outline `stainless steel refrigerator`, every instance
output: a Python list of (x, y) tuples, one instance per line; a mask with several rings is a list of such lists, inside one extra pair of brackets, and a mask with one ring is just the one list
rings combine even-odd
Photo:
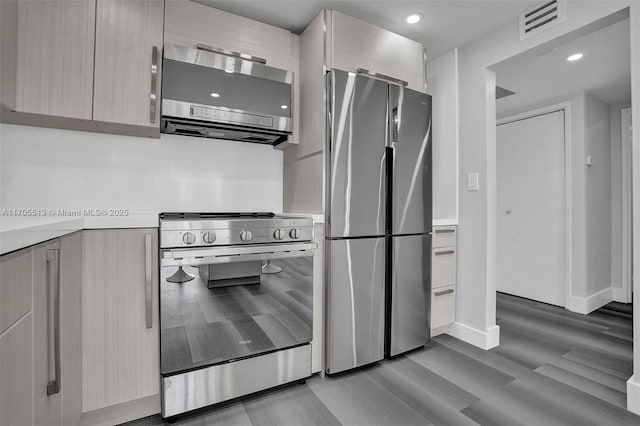
[(326, 201), (327, 362), (326, 372), (332, 374), (358, 367), (423, 346), (429, 339), (431, 225), (432, 221), (431, 148), (431, 96), (422, 93), (362, 75), (332, 69), (327, 75), (327, 116)]

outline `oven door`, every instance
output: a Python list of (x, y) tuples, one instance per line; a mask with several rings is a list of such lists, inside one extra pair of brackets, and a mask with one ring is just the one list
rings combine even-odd
[[(296, 346), (310, 342), (312, 337), (312, 282), (314, 242), (289, 244), (168, 250), (161, 251), (161, 291), (160, 296), (161, 332), (161, 373), (166, 376), (216, 364)], [(178, 270), (194, 278), (184, 282), (176, 282)]]

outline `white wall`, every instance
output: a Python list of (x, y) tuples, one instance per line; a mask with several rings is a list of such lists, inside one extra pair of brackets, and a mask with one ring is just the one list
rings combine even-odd
[(142, 138), (4, 124), (0, 124), (0, 208), (59, 208), (72, 209), (95, 208), (127, 208), (133, 214), (156, 214), (163, 211), (282, 211), (282, 152), (270, 146), (162, 134), (160, 139)]
[(612, 208), (611, 213), (612, 217), (611, 232), (611, 248), (612, 264), (611, 279), (612, 287), (617, 288), (622, 288), (622, 161), (621, 128), (621, 110), (631, 106), (631, 101), (624, 101), (610, 106), (610, 123), (611, 129), (610, 133), (611, 147), (611, 196)]
[[(458, 251), (457, 302), (457, 327), (452, 328), (453, 334), (478, 346), (489, 348), (498, 344), (495, 322), (496, 217), (495, 136), (495, 75), (488, 67), (519, 55), (533, 54), (532, 49), (544, 51), (546, 44), (555, 39), (563, 39), (590, 32), (603, 25), (602, 20), (615, 13), (623, 13), (628, 7), (630, 17), (632, 105), (640, 105), (640, 3), (633, 0), (617, 1), (571, 1), (567, 3), (567, 20), (523, 41), (519, 40), (517, 19), (480, 39), (458, 49), (460, 182)], [(628, 383), (628, 408), (640, 414), (640, 280), (636, 280), (634, 295), (634, 375)], [(640, 150), (633, 150), (634, 224), (634, 270), (640, 271)], [(467, 192), (463, 186), (469, 172), (480, 172), (480, 192)], [(640, 108), (633, 108), (633, 128), (640, 128)]]
[(436, 224), (457, 224), (458, 216), (458, 132), (457, 53), (455, 49), (427, 63), (427, 93), (433, 96), (432, 114), (433, 126), (433, 149), (432, 153), (433, 169), (433, 219)]
[(587, 278), (584, 296), (590, 296), (611, 286), (611, 180), (610, 115), (609, 106), (590, 96), (585, 94), (585, 114), (584, 119), (585, 155), (593, 157), (593, 165), (585, 168), (586, 256)]
[[(632, 1), (616, 2), (595, 1), (591, 2), (569, 2), (567, 6), (567, 20), (523, 41), (519, 40), (517, 19), (481, 38), (458, 49), (460, 176), (460, 205), (458, 247), (458, 276), (457, 321), (466, 330), (484, 340), (485, 344), (478, 346), (491, 347), (498, 343), (495, 319), (496, 224), (496, 175), (495, 128), (496, 124), (495, 91), (495, 73), (488, 68), (493, 65), (537, 48), (542, 51), (547, 43), (560, 37), (565, 39), (590, 32), (607, 24), (598, 21), (630, 5), (633, 9), (640, 5)], [(477, 171), (480, 175), (480, 191), (466, 192), (466, 175)], [(631, 75), (640, 85), (640, 68), (632, 68)], [(633, 38), (636, 22), (631, 19), (632, 49), (634, 45)], [(632, 54), (632, 67), (634, 63), (634, 55), (640, 55), (639, 51)], [(473, 341), (460, 334), (466, 341)]]

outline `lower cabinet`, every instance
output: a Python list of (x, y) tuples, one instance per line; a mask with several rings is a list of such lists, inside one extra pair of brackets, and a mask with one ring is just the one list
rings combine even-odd
[(447, 326), (455, 321), (456, 293), (456, 271), (457, 267), (456, 252), (457, 231), (455, 226), (440, 226), (434, 228), (432, 250), (432, 282), (431, 305), (431, 335), (434, 336), (443, 333)]
[(159, 323), (158, 228), (143, 229), (88, 230), (83, 232), (83, 249), (82, 370), (83, 389), (82, 404), (83, 413), (160, 394), (159, 347)]
[[(81, 399), (82, 389), (80, 364), (81, 356), (81, 256), (82, 238), (79, 232), (55, 240), (3, 256), (0, 260), (0, 274), (3, 278), (0, 293), (3, 308), (7, 302), (7, 297), (23, 294), (32, 294), (27, 310), (0, 334), (0, 426), (41, 425), (78, 425), (81, 414)], [(29, 287), (27, 291), (16, 292), (16, 283)], [(23, 301), (18, 298), (16, 304)], [(15, 261), (19, 259), (31, 261)]]

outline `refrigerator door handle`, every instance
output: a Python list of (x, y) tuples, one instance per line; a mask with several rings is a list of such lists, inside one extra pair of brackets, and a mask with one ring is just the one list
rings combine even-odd
[(392, 110), (392, 140), (393, 144), (398, 142), (399, 120), (398, 112), (398, 108), (396, 105)]

